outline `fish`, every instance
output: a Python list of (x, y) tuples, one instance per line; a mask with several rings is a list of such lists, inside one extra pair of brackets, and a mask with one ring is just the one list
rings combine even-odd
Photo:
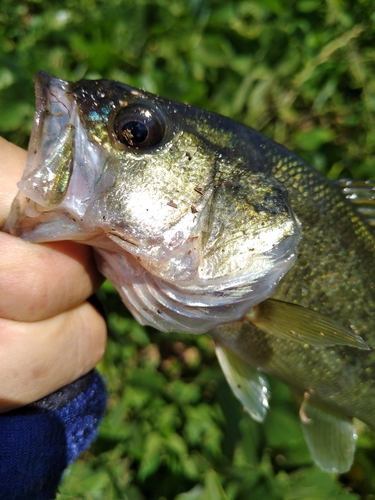
[(113, 283), (127, 307), (139, 322), (167, 332), (208, 333), (214, 339), (218, 361), (233, 392), (253, 419), (263, 423), (269, 407), (270, 393), (267, 374), (284, 382), (300, 402), (299, 414), (305, 439), (315, 463), (327, 472), (345, 473), (353, 463), (357, 438), (353, 418), (359, 419), (375, 431), (375, 239), (375, 183), (327, 179), (290, 151), (261, 134), (226, 117), (186, 104), (175, 102), (119, 82), (104, 79), (67, 82), (40, 70), (35, 76), (36, 110), (25, 169), (9, 216), (1, 230), (35, 243), (72, 240), (93, 246), (99, 271)]

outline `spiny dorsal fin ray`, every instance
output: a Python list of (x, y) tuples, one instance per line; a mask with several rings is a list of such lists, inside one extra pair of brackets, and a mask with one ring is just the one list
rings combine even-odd
[(342, 191), (347, 199), (351, 202), (354, 207), (369, 224), (375, 227), (375, 181), (360, 181), (341, 179), (334, 182)]
[(356, 437), (354, 426), (351, 419), (325, 409), (322, 409), (309, 402), (309, 393), (306, 393), (306, 397), (300, 409), (300, 415), (303, 431), (307, 445), (313, 458), (317, 465), (327, 472), (345, 473), (349, 470), (353, 461), (356, 445)]
[(235, 395), (241, 402), (244, 406), (245, 410), (250, 414), (253, 419), (259, 422), (263, 422), (269, 407), (268, 401), (270, 394), (267, 379), (250, 365), (246, 362), (230, 349), (220, 343), (216, 342), (216, 353), (220, 364), (228, 383)]
[(365, 350), (369, 350), (368, 346), (361, 337), (355, 334), (327, 316), (299, 305), (273, 299), (268, 299), (251, 309), (247, 314), (246, 317), (259, 328), (267, 333), (316, 346), (343, 345)]

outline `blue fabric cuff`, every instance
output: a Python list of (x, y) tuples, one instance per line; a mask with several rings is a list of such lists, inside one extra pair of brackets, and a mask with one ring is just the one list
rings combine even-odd
[(107, 398), (104, 382), (96, 371), (92, 371), (77, 381), (32, 405), (0, 415), (0, 499), (13, 500), (49, 500), (55, 498), (58, 485), (67, 466), (71, 463), (87, 448), (96, 436), (99, 424), (104, 415)]

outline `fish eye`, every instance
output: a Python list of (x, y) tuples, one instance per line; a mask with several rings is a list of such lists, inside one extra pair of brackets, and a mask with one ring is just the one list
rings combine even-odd
[(117, 114), (114, 121), (114, 129), (117, 140), (124, 145), (133, 149), (146, 149), (156, 146), (162, 142), (165, 134), (165, 125), (159, 112), (151, 108), (139, 105), (123, 107)]

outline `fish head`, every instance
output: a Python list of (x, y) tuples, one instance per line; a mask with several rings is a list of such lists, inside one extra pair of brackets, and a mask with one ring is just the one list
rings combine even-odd
[(25, 172), (19, 184), (20, 194), (6, 225), (8, 231), (34, 242), (70, 239), (93, 245), (97, 251), (100, 270), (114, 282), (126, 304), (140, 322), (165, 330), (175, 330), (199, 333), (242, 316), (247, 310), (271, 295), (279, 281), (295, 262), (301, 228), (289, 202), (287, 190), (273, 175), (262, 149), (267, 139), (228, 119), (191, 106), (167, 100), (121, 83), (106, 80), (66, 82), (39, 71), (35, 79), (37, 107)]

